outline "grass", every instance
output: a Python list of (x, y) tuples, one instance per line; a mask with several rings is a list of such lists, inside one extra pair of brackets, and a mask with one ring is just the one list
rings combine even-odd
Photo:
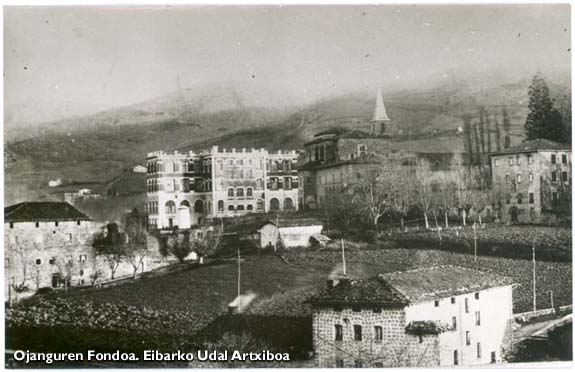
[[(208, 266), (167, 275), (162, 277), (148, 278), (132, 283), (111, 288), (97, 289), (92, 289), (70, 295), (71, 298), (98, 303), (115, 303), (136, 306), (146, 306), (161, 310), (177, 310), (199, 312), (210, 312), (221, 313), (227, 311), (227, 305), (237, 296), (237, 264), (235, 260), (230, 260), (220, 265)], [(277, 293), (287, 292), (296, 288), (309, 287), (322, 282), (325, 278), (325, 273), (317, 269), (289, 266), (276, 256), (268, 255), (256, 255), (243, 258), (241, 265), (241, 289), (243, 293), (251, 290), (257, 294), (259, 298), (265, 298)]]
[[(237, 263), (233, 258), (218, 264), (141, 280), (111, 288), (92, 289), (46, 297), (46, 301), (57, 302), (49, 306), (61, 309), (69, 305), (58, 305), (57, 301), (64, 301), (98, 309), (94, 314), (108, 314), (97, 317), (106, 324), (112, 322), (126, 322), (126, 327), (116, 326), (82, 330), (96, 334), (86, 346), (96, 350), (113, 347), (133, 349), (144, 339), (149, 347), (162, 348), (169, 347), (171, 342), (178, 343), (177, 347), (183, 348), (209, 340), (216, 340), (227, 332), (251, 332), (254, 337), (263, 338), (279, 351), (288, 351), (304, 360), (311, 349), (311, 307), (304, 302), (324, 285), (329, 274), (341, 270), (341, 252), (336, 249), (322, 251), (296, 250), (287, 252), (285, 261), (274, 255), (252, 255), (242, 259), (242, 293), (253, 290), (258, 296), (242, 315), (229, 315), (226, 306), (237, 296)], [(519, 285), (514, 291), (514, 312), (530, 311), (532, 295), (531, 278), (532, 262), (527, 260), (479, 256), (476, 263), (472, 255), (433, 250), (401, 249), (375, 249), (371, 246), (349, 244), (346, 251), (347, 273), (356, 278), (368, 277), (381, 273), (405, 270), (420, 267), (449, 264), (489, 271), (511, 277)], [(572, 268), (570, 263), (537, 262), (538, 308), (550, 307), (550, 293), (553, 289), (555, 307), (572, 303)], [(28, 332), (37, 333), (36, 327), (45, 335), (70, 333), (72, 338), (78, 337), (72, 314), (66, 313), (61, 324), (55, 319), (48, 322), (17, 322), (17, 329), (7, 327), (12, 337)], [(19, 348), (39, 348), (54, 345), (40, 335), (27, 341), (21, 337), (14, 340)], [(34, 302), (22, 305), (24, 309), (23, 319), (30, 318), (26, 313), (25, 306), (31, 306), (30, 311), (34, 312)], [(86, 310), (79, 306), (76, 318), (87, 314)], [(184, 317), (185, 321), (171, 320), (170, 315)], [(110, 336), (120, 328), (126, 330), (119, 336)], [(118, 308), (109, 316), (108, 308)], [(139, 319), (137, 325), (132, 326), (133, 319)], [(158, 310), (158, 316), (149, 316)], [(153, 337), (143, 336), (150, 333)]]
[[(399, 249), (382, 250), (370, 250), (346, 251), (348, 273), (358, 278), (368, 277), (376, 274), (439, 265), (454, 265), (492, 272), (512, 278), (519, 285), (514, 291), (514, 312), (524, 312), (532, 309), (532, 261), (528, 260), (485, 256), (478, 256), (475, 263), (473, 255), (433, 250)], [(536, 269), (538, 308), (551, 308), (551, 291), (553, 291), (554, 305), (559, 306), (572, 304), (572, 263), (558, 262), (537, 262)], [(287, 259), (291, 262), (305, 264), (314, 263), (324, 265), (329, 267), (341, 262), (341, 253), (335, 250), (331, 251), (287, 253)]]

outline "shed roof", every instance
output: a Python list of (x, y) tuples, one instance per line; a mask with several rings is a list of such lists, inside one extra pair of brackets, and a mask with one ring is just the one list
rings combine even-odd
[(24, 202), (10, 206), (5, 207), (4, 217), (6, 222), (48, 221), (89, 220), (91, 220), (91, 218), (68, 203), (64, 202)]

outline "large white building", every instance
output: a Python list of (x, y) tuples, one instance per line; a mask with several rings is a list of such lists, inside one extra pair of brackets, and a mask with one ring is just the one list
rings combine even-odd
[(295, 165), (298, 154), (294, 151), (280, 151), (272, 153), (264, 149), (225, 150), (215, 146), (209, 150), (198, 153), (191, 151), (187, 153), (157, 151), (148, 154), (147, 163), (148, 172), (147, 183), (148, 200), (147, 207), (150, 227), (162, 229), (175, 227), (186, 228), (199, 224), (206, 218), (238, 216), (250, 213), (297, 210), (298, 192), (298, 180)]
[(317, 367), (416, 367), (484, 365), (501, 361), (511, 340), (512, 308), (512, 284), (508, 279), (494, 274), (453, 266), (440, 266), (386, 274), (359, 281), (343, 279), (309, 302), (314, 306), (313, 319), (313, 339)]

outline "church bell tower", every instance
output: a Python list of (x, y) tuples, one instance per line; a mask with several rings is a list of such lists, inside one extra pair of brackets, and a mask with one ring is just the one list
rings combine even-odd
[(389, 125), (391, 121), (388, 116), (386, 110), (383, 100), (381, 90), (382, 89), (378, 88), (375, 108), (373, 117), (371, 121), (370, 120), (372, 134), (377, 135), (391, 135), (390, 125)]

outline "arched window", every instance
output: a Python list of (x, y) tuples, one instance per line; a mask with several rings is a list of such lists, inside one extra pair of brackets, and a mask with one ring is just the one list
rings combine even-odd
[(196, 200), (194, 206), (194, 212), (197, 213), (204, 213), (204, 202), (201, 200)]
[(243, 197), (244, 195), (244, 189), (240, 187), (239, 186), (236, 190), (236, 196), (239, 197)]
[(247, 204), (247, 209), (248, 211), (252, 211), (253, 209), (253, 205), (249, 204), (248, 206)]
[(233, 188), (229, 188), (228, 191), (228, 197), (233, 197), (234, 195), (234, 190)]
[(223, 200), (219, 200), (218, 203), (218, 211), (224, 211), (224, 202)]
[(180, 207), (184, 207), (189, 208), (191, 207), (190, 202), (186, 200), (184, 200), (180, 203)]
[(246, 193), (248, 198), (249, 196), (250, 198), (253, 197), (253, 189), (250, 187), (248, 187)]
[(229, 211), (234, 211), (235, 210), (233, 205), (229, 205), (228, 208)]
[(167, 201), (165, 205), (165, 213), (168, 214), (175, 214), (176, 212), (176, 205), (174, 201)]
[(264, 209), (264, 203), (262, 199), (258, 199), (257, 202), (257, 210), (260, 211)]
[(278, 199), (276, 198), (272, 198), (270, 201), (270, 211), (278, 211), (280, 208), (280, 204)]
[(243, 211), (244, 209), (244, 205), (238, 205), (237, 207), (237, 211)]
[(284, 210), (293, 210), (294, 208), (293, 200), (290, 198), (285, 198), (284, 201)]

